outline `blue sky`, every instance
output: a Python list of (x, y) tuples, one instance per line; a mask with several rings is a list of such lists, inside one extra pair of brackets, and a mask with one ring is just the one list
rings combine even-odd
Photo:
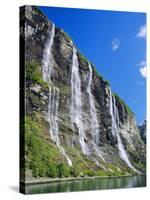
[(105, 79), (109, 81), (112, 89), (115, 92), (128, 104), (135, 114), (136, 119), (138, 123), (142, 121), (146, 118), (146, 25), (146, 16), (144, 13), (126, 12), (96, 10), (74, 9), (61, 8), (47, 7), (39, 7), (46, 15), (49, 19), (55, 23), (55, 25), (61, 28), (70, 35), (76, 45), (84, 55), (86, 57), (95, 64), (98, 72), (102, 74)]

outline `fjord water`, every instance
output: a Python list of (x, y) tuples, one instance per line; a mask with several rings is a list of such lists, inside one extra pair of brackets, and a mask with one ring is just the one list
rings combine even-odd
[(61, 145), (59, 137), (59, 133), (58, 120), (58, 116), (59, 98), (59, 89), (56, 87), (52, 85), (51, 78), (51, 73), (53, 69), (52, 66), (52, 47), (54, 39), (55, 33), (55, 25), (53, 24), (50, 32), (44, 49), (42, 65), (43, 76), (43, 80), (49, 84), (49, 95), (48, 112), (48, 116), (47, 116), (49, 124), (49, 132), (54, 144), (55, 142), (61, 154), (65, 157), (67, 161), (69, 166), (72, 166), (72, 162), (69, 158), (64, 149)]
[(146, 176), (133, 176), (131, 177), (110, 178), (101, 178), (93, 179), (85, 180), (87, 179), (72, 181), (61, 182), (46, 184), (42, 184), (30, 185), (26, 186), (26, 194), (45, 193), (65, 192), (79, 191), (94, 190), (110, 189), (125, 188), (141, 187), (145, 187), (146, 185)]

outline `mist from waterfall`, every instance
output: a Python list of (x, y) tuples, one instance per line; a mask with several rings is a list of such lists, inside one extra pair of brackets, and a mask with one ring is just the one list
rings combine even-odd
[(52, 61), (52, 54), (51, 52), (54, 38), (55, 34), (55, 27), (53, 23), (52, 26), (52, 27), (48, 37), (47, 41), (45, 45), (42, 63), (42, 66), (43, 80), (49, 84), (49, 94), (48, 113), (49, 131), (49, 132), (52, 139), (54, 143), (56, 143), (57, 146), (62, 155), (65, 157), (67, 161), (69, 166), (72, 166), (72, 162), (69, 158), (64, 149), (61, 145), (59, 138), (58, 118), (59, 97), (59, 90), (57, 87), (53, 86), (52, 85), (51, 81)]
[(109, 96), (110, 94), (110, 113), (112, 120), (111, 131), (112, 129), (112, 135), (117, 138), (118, 146), (119, 154), (121, 158), (128, 166), (129, 167), (135, 171), (136, 171), (135, 169), (130, 162), (128, 157), (127, 152), (126, 152), (121, 139), (119, 132), (119, 115), (118, 110), (116, 106), (116, 102), (115, 98), (112, 93), (111, 90), (112, 89), (109, 89), (110, 93)]
[(89, 154), (88, 148), (87, 148), (84, 139), (85, 141), (85, 134), (83, 129), (82, 118), (82, 101), (81, 86), (81, 82), (79, 72), (79, 66), (77, 54), (77, 51), (73, 45), (72, 65), (71, 74), (71, 97), (70, 114), (70, 118), (72, 123), (73, 129), (75, 124), (76, 125), (79, 133), (79, 140), (81, 147), (82, 150), (84, 154)]

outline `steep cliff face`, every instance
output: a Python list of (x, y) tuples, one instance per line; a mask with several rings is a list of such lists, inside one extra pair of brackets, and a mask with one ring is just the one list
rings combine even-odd
[(141, 139), (142, 139), (145, 144), (146, 142), (146, 126), (147, 122), (145, 119), (144, 122), (138, 124), (137, 126), (139, 130)]
[[(25, 72), (26, 86), (25, 91), (26, 105), (26, 114), (25, 137), (26, 141), (25, 148), (25, 153), (27, 178), (34, 176), (48, 176), (53, 177), (47, 172), (52, 170), (39, 171), (41, 168), (36, 166), (36, 160), (34, 164), (34, 158), (39, 159), (43, 167), (47, 162), (47, 166), (64, 164), (69, 170), (74, 169), (78, 170), (76, 176), (97, 175), (120, 175), (137, 173), (137, 171), (145, 171), (145, 146), (139, 136), (134, 117), (134, 115), (121, 99), (117, 95), (112, 92), (108, 82), (104, 80), (102, 76), (97, 73), (95, 66), (81, 54), (71, 39), (62, 29), (55, 27), (39, 9), (35, 7), (26, 6), (21, 9), (21, 22), (20, 35), (21, 41), (25, 41)], [(46, 153), (40, 158), (36, 154), (32, 148), (39, 148)], [(36, 143), (32, 137), (35, 137)], [(25, 11), (25, 19), (23, 15)]]

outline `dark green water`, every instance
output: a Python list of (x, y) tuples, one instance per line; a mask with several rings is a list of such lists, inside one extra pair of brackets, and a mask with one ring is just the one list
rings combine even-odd
[(55, 183), (34, 185), (30, 185), (26, 186), (26, 194), (45, 193), (67, 192), (76, 191), (96, 190), (107, 189), (126, 188), (138, 187), (142, 187), (146, 186), (146, 176), (134, 176), (132, 177), (113, 178), (103, 178), (89, 180), (85, 180), (71, 181)]

